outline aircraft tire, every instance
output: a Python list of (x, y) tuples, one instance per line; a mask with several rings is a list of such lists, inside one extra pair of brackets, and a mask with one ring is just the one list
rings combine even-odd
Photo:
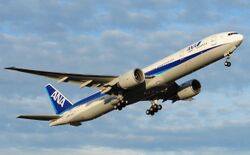
[(121, 111), (122, 109), (122, 107), (118, 107), (118, 110)]
[(162, 109), (162, 105), (158, 105), (158, 110), (161, 110)]

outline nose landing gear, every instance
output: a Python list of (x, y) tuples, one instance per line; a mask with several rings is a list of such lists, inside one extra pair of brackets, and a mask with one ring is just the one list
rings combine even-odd
[(226, 62), (225, 60), (224, 64), (226, 67), (230, 67), (231, 66), (231, 62), (229, 62), (230, 56), (229, 54), (226, 58)]
[(162, 109), (162, 105), (158, 104), (157, 105), (157, 100), (153, 100), (152, 102), (151, 100), (151, 107), (150, 108), (146, 110), (146, 114), (149, 115), (151, 115), (152, 116), (160, 110)]

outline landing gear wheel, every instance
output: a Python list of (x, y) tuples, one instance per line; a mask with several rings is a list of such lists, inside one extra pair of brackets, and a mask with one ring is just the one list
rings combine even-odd
[(122, 107), (120, 107), (116, 108), (120, 111), (122, 110)]
[(158, 110), (161, 110), (162, 109), (162, 105), (158, 105)]
[(158, 109), (158, 105), (156, 104), (155, 103), (152, 107), (154, 108), (152, 109)]
[(226, 67), (230, 67), (231, 66), (231, 62), (226, 61), (224, 64)]
[(231, 62), (229, 62), (230, 58), (230, 54), (229, 53), (226, 57), (226, 59), (224, 63), (224, 64), (226, 67), (230, 67), (231, 66)]
[(153, 112), (154, 110), (153, 106), (152, 108), (151, 106), (149, 109), (150, 112)]
[(158, 104), (157, 105), (157, 100), (153, 100), (152, 99), (150, 108), (146, 110), (146, 114), (149, 115), (153, 116), (153, 115), (162, 109), (162, 105)]

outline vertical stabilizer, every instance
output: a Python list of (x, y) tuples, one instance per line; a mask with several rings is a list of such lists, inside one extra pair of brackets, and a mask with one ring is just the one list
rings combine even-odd
[(46, 89), (49, 95), (49, 97), (51, 101), (52, 105), (54, 108), (56, 114), (59, 114), (65, 111), (70, 108), (73, 104), (60, 92), (50, 84), (49, 83), (46, 87)]

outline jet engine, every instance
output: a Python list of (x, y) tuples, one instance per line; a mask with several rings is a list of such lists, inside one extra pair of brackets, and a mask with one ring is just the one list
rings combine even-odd
[(176, 99), (174, 100), (185, 100), (193, 97), (199, 94), (201, 90), (201, 85), (199, 81), (194, 79), (195, 80), (191, 80), (184, 83), (180, 85), (180, 86), (176, 94)]
[(137, 68), (136, 69), (128, 71), (128, 72), (120, 76), (118, 80), (119, 80), (118, 82), (118, 86), (125, 90), (128, 89), (132, 88), (140, 84), (145, 82), (145, 76), (142, 70)]

